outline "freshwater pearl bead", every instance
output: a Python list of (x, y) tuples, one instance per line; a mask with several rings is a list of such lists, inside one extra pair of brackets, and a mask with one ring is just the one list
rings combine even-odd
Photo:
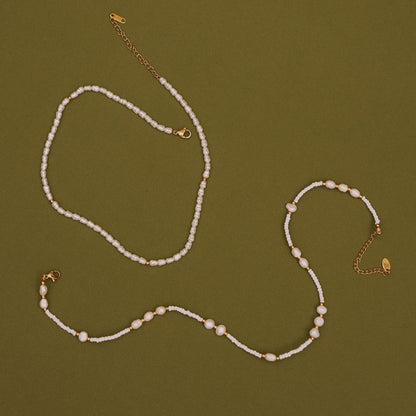
[(323, 318), (319, 316), (314, 319), (314, 324), (317, 326), (322, 327), (324, 324), (324, 318)]
[(318, 315), (319, 314), (323, 315), (327, 313), (327, 309), (326, 306), (322, 305), (320, 305), (317, 308)]
[(293, 213), (297, 210), (297, 206), (295, 204), (289, 203), (285, 205), (287, 206), (286, 207), (289, 212)]
[(216, 333), (216, 335), (220, 336), (224, 335), (226, 331), (226, 327), (223, 325), (218, 325), (215, 331)]
[(147, 322), (151, 321), (152, 320), (154, 316), (153, 312), (149, 311), (144, 314), (144, 318), (143, 319)]
[(350, 195), (355, 198), (359, 198), (360, 196), (361, 195), (359, 190), (355, 188), (352, 188), (350, 191)]
[(291, 253), (294, 257), (299, 258), (301, 255), (301, 250), (298, 248), (294, 247), (291, 251)]
[(266, 356), (264, 357), (267, 361), (272, 362), (276, 361), (277, 358), (275, 354), (272, 353), (268, 353), (264, 355)]
[(304, 258), (300, 258), (299, 260), (299, 264), (302, 268), (306, 268), (310, 265), (309, 264), (308, 260)]
[(41, 296), (45, 296), (47, 293), (48, 289), (46, 285), (41, 285), (39, 289), (39, 292)]
[(43, 299), (45, 298), (41, 299), (39, 303), (40, 307), (40, 308), (45, 309), (47, 309), (48, 305), (48, 303), (47, 299)]
[(344, 184), (339, 184), (338, 186), (338, 190), (345, 193), (346, 192), (348, 191), (348, 185)]
[(131, 324), (131, 327), (134, 329), (139, 329), (142, 325), (142, 321), (139, 319), (134, 320)]
[(88, 333), (85, 331), (81, 331), (78, 336), (79, 341), (82, 342), (86, 342), (88, 339)]
[(204, 323), (204, 327), (207, 329), (212, 329), (214, 328), (215, 324), (214, 320), (210, 319), (206, 319)]
[(310, 336), (314, 338), (318, 338), (320, 335), (320, 333), (318, 329), (316, 328), (312, 328), (309, 332)]
[(331, 180), (327, 180), (325, 183), (325, 186), (329, 189), (334, 189), (336, 186), (335, 182)]
[(156, 308), (156, 313), (159, 315), (164, 315), (166, 312), (166, 308), (164, 306), (160, 306)]

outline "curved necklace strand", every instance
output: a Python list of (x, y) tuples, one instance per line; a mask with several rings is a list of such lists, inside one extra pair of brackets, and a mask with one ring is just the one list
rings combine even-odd
[[(314, 326), (310, 329), (308, 338), (300, 346), (287, 352), (279, 354), (272, 352), (262, 353), (245, 345), (227, 331), (226, 325), (221, 324), (217, 325), (213, 319), (203, 317), (180, 306), (174, 305), (156, 307), (153, 311), (148, 311), (140, 318), (134, 319), (128, 327), (112, 335), (97, 337), (90, 337), (86, 331), (77, 331), (66, 325), (49, 310), (46, 296), (48, 289), (46, 283), (49, 279), (54, 283), (60, 276), (59, 270), (43, 275), (39, 291), (41, 296), (40, 306), (49, 318), (65, 331), (77, 338), (82, 342), (100, 343), (117, 339), (133, 331), (137, 330), (156, 316), (161, 316), (168, 312), (176, 312), (189, 317), (203, 324), (206, 329), (214, 331), (216, 335), (225, 337), (239, 348), (256, 357), (271, 362), (287, 358), (302, 351), (320, 336), (320, 330), (325, 322), (324, 316), (327, 312), (323, 290), (318, 278), (299, 248), (294, 246), (290, 233), (289, 227), (292, 215), (297, 211), (297, 204), (304, 194), (312, 189), (323, 186), (329, 189), (336, 189), (344, 193), (348, 192), (354, 198), (359, 198), (363, 201), (373, 217), (376, 229), (364, 245), (358, 256), (361, 261), (362, 256), (375, 237), (381, 233), (380, 220), (375, 210), (367, 198), (361, 195), (359, 191), (344, 184), (337, 185), (333, 180), (314, 182), (298, 193), (293, 202), (286, 204), (287, 213), (284, 223), (284, 230), (288, 246), (293, 257), (297, 259), (300, 266), (307, 271), (313, 282), (317, 291), (319, 303), (316, 309), (317, 315), (313, 320)], [(382, 267), (365, 270), (359, 269), (359, 273), (364, 274), (380, 273), (385, 276), (390, 275), (390, 262), (383, 257)], [(354, 260), (354, 268), (358, 265), (359, 261)]]
[(156, 129), (167, 134), (179, 136), (180, 138), (187, 139), (191, 138), (191, 132), (187, 129), (176, 130), (158, 123), (142, 110), (127, 100), (102, 87), (92, 85), (82, 86), (63, 99), (58, 107), (54, 121), (44, 146), (41, 165), (41, 177), (44, 193), (54, 209), (60, 214), (79, 222), (85, 225), (102, 236), (123, 255), (131, 260), (140, 264), (154, 266), (163, 266), (179, 260), (189, 252), (193, 244), (202, 209), (204, 195), (211, 168), (211, 163), (207, 141), (202, 127), (196, 115), (186, 101), (166, 79), (158, 75), (153, 67), (141, 55), (128, 39), (115, 20), (125, 23), (125, 19), (113, 13), (110, 16), (110, 21), (129, 48), (139, 60), (179, 103), (190, 118), (199, 136), (204, 162), (204, 169), (198, 191), (193, 218), (187, 240), (183, 248), (169, 257), (154, 259), (147, 259), (124, 248), (122, 244), (103, 228), (92, 221), (78, 214), (65, 209), (60, 205), (52, 195), (47, 176), (48, 158), (52, 144), (66, 106), (76, 98), (86, 92), (99, 93), (124, 106), (143, 119)]
[[(359, 265), (364, 254), (376, 236), (381, 234), (380, 221), (376, 212), (366, 197), (362, 195), (357, 189), (349, 187), (345, 184), (337, 184), (331, 180), (314, 182), (299, 192), (291, 203), (286, 204), (287, 213), (284, 224), (284, 230), (288, 246), (293, 257), (297, 259), (300, 266), (307, 271), (313, 282), (317, 291), (319, 303), (316, 309), (317, 316), (313, 319), (314, 326), (310, 329), (308, 338), (300, 346), (285, 353), (280, 354), (273, 352), (262, 353), (245, 345), (227, 331), (226, 326), (222, 324), (217, 325), (213, 319), (205, 318), (180, 306), (173, 305), (165, 306), (159, 306), (152, 311), (145, 312), (143, 317), (134, 319), (128, 327), (112, 335), (97, 337), (92, 337), (84, 330), (78, 332), (66, 325), (49, 310), (46, 296), (48, 292), (47, 281), (56, 282), (61, 276), (60, 272), (55, 270), (43, 275), (39, 291), (41, 298), (39, 305), (48, 317), (62, 329), (77, 338), (81, 342), (99, 343), (114, 340), (133, 331), (137, 330), (156, 316), (162, 316), (169, 312), (176, 312), (189, 317), (203, 324), (204, 328), (214, 331), (216, 335), (225, 337), (235, 345), (249, 354), (266, 361), (273, 362), (287, 358), (302, 351), (320, 336), (320, 330), (325, 322), (324, 316), (327, 312), (322, 286), (306, 258), (301, 256), (301, 250), (294, 246), (290, 235), (289, 226), (292, 215), (297, 211), (297, 204), (304, 194), (312, 189), (323, 186), (329, 189), (337, 189), (343, 193), (348, 193), (354, 198), (358, 198), (363, 201), (373, 217), (376, 229), (363, 246), (353, 263), (354, 270), (358, 273), (366, 275), (377, 273), (386, 276), (390, 274), (391, 267), (388, 259), (383, 258), (381, 267), (362, 270)], [(178, 131), (158, 123), (136, 106), (102, 87), (94, 86), (85, 86), (79, 88), (63, 100), (59, 106), (55, 119), (44, 148), (41, 167), (41, 177), (45, 194), (54, 209), (59, 213), (67, 217), (80, 222), (100, 234), (122, 254), (134, 261), (152, 266), (161, 266), (177, 261), (189, 251), (194, 240), (202, 206), (206, 184), (210, 171), (210, 159), (207, 144), (203, 130), (195, 114), (183, 98), (165, 79), (161, 77), (143, 56), (135, 48), (117, 23), (125, 23), (126, 19), (113, 13), (110, 16), (110, 21), (127, 46), (137, 58), (140, 64), (144, 65), (155, 78), (167, 89), (182, 106), (191, 119), (199, 135), (203, 152), (205, 167), (200, 185), (192, 224), (187, 242), (184, 248), (170, 257), (150, 260), (132, 253), (127, 250), (112, 236), (98, 225), (79, 215), (61, 207), (53, 197), (47, 179), (47, 167), (50, 148), (60, 122), (64, 110), (70, 101), (87, 91), (100, 93), (125, 106), (160, 131), (187, 139), (191, 136), (191, 132), (185, 128)]]

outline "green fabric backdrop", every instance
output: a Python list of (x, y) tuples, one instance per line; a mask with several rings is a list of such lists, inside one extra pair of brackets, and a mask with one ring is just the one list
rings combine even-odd
[[(2, 235), (1, 367), (0, 412), (4, 415), (304, 415), (411, 415), (414, 409), (415, 373), (414, 355), (415, 331), (414, 223), (415, 193), (415, 2), (403, 1), (261, 1), (114, 2), (107, 1), (2, 1), (1, 189)], [(127, 18), (126, 32), (142, 53), (187, 99), (204, 125), (212, 156), (212, 171), (194, 249), (180, 262), (163, 268), (145, 268), (126, 259), (90, 230), (55, 213), (42, 193), (39, 168), (43, 144), (60, 100), (80, 85), (99, 84), (127, 98), (160, 121), (176, 128), (191, 125), (180, 107), (135, 60), (116, 35), (107, 19), (112, 10)], [(147, 257), (170, 255), (185, 243), (203, 163), (198, 140), (182, 141), (159, 133), (131, 113), (98, 95), (87, 94), (72, 104), (65, 114), (50, 157), (50, 183), (57, 200), (65, 207), (85, 215), (115, 235), (128, 248)], [(352, 260), (372, 229), (372, 219), (364, 205), (338, 192), (315, 191), (304, 198), (292, 226), (293, 240), (303, 251), (323, 283), (329, 312), (321, 338), (302, 354), (274, 365), (255, 359), (181, 315), (171, 314), (116, 342), (98, 345), (82, 344), (56, 327), (38, 308), (40, 275), (57, 267), (64, 277), (49, 290), (50, 309), (70, 325), (100, 336), (122, 328), (135, 317), (160, 304), (178, 304), (226, 324), (230, 332), (255, 349), (284, 352), (298, 345), (310, 329), (318, 296), (311, 281), (290, 256), (283, 235), (284, 204), (311, 181), (329, 178), (358, 187), (371, 201), (382, 219), (383, 233), (364, 259), (364, 266), (377, 266), (384, 255), (392, 261), (391, 277), (360, 277), (352, 270)]]

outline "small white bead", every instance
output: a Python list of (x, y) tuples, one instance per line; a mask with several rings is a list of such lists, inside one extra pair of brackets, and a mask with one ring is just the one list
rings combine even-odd
[(301, 250), (298, 248), (294, 247), (291, 251), (291, 253), (294, 257), (299, 258), (301, 255)]
[(39, 289), (39, 292), (41, 296), (45, 296), (47, 294), (48, 288), (46, 285), (41, 285)]
[(319, 314), (323, 315), (327, 313), (327, 308), (323, 305), (319, 305), (317, 308), (317, 310), (318, 314)]
[(45, 309), (47, 309), (48, 305), (48, 303), (47, 299), (42, 298), (39, 303), (40, 308)]
[(218, 325), (215, 331), (216, 333), (216, 335), (220, 336), (224, 335), (226, 331), (226, 327), (223, 325)]
[(323, 320), (325, 319), (319, 316), (314, 319), (314, 324), (317, 326), (321, 327), (323, 326), (325, 321)]
[(307, 268), (309, 265), (308, 260), (304, 258), (300, 258), (299, 261), (299, 265), (303, 268)]
[(153, 312), (149, 312), (151, 311), (147, 312), (144, 314), (144, 318), (143, 319), (147, 322), (151, 321), (153, 318), (154, 317)]
[(204, 327), (207, 329), (212, 329), (214, 328), (215, 324), (214, 320), (210, 319), (206, 319), (204, 323)]
[(348, 185), (344, 184), (339, 184), (338, 187), (339, 191), (344, 192), (344, 193), (348, 191)]
[(88, 339), (88, 333), (85, 331), (81, 331), (78, 336), (79, 341), (82, 342), (86, 342)]
[(350, 191), (350, 195), (355, 198), (359, 198), (360, 196), (360, 191), (358, 189), (354, 188), (353, 187)]
[(336, 186), (335, 182), (331, 180), (327, 180), (325, 183), (325, 186), (329, 189), (334, 189)]
[(268, 361), (271, 362), (277, 361), (276, 360), (277, 358), (275, 354), (271, 353), (266, 353), (264, 358)]
[(309, 332), (310, 336), (314, 338), (318, 338), (320, 335), (319, 330), (316, 328), (312, 328)]
[(289, 203), (285, 205), (287, 206), (286, 207), (289, 212), (293, 213), (297, 210), (297, 206), (295, 204)]
[(134, 329), (139, 329), (142, 325), (142, 321), (139, 319), (134, 320), (131, 324), (131, 327)]
[(159, 315), (164, 315), (166, 312), (166, 308), (163, 306), (158, 306), (156, 309), (156, 313)]

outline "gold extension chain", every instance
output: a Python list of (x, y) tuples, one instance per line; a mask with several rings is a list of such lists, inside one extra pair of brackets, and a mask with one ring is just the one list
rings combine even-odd
[(146, 60), (132, 43), (121, 28), (118, 23), (122, 23), (122, 24), (126, 23), (126, 19), (114, 13), (110, 13), (110, 21), (114, 28), (118, 34), (122, 39), (126, 45), (128, 49), (132, 52), (139, 62), (142, 65), (157, 79), (161, 78), (153, 66)]
[(379, 273), (385, 276), (389, 275), (391, 271), (390, 261), (386, 258), (382, 258), (382, 267), (377, 267), (366, 269), (361, 269), (359, 266), (362, 258), (365, 253), (374, 240), (376, 236), (381, 234), (381, 229), (379, 224), (377, 224), (376, 229), (370, 236), (361, 249), (357, 256), (354, 260), (353, 265), (354, 270), (358, 273), (362, 275), (368, 275), (372, 274)]

